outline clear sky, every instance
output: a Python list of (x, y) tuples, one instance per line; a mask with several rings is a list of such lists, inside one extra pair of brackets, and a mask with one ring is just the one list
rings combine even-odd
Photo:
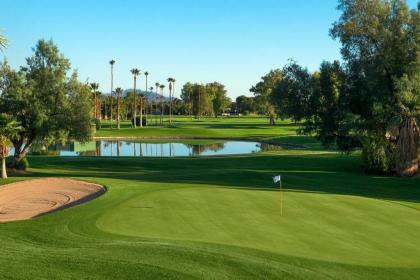
[[(249, 88), (271, 69), (282, 67), (290, 57), (314, 71), (322, 60), (340, 59), (339, 43), (332, 40), (328, 34), (331, 24), (338, 19), (337, 0), (170, 0), (138, 1), (132, 0), (1, 0), (0, 32), (6, 35), (10, 43), (4, 54), (12, 66), (17, 67), (25, 63), (25, 58), (31, 54), (31, 49), (39, 38), (53, 39), (65, 56), (71, 60), (72, 67), (78, 70), (80, 79), (99, 82), (102, 92), (110, 92), (109, 60), (115, 59), (115, 86), (132, 89), (132, 79), (129, 69), (136, 67), (150, 72), (149, 80), (151, 84), (165, 81), (169, 76), (177, 79), (175, 96), (179, 96), (181, 85), (188, 81), (204, 83), (218, 81), (226, 85), (230, 97), (234, 98), (240, 94), (250, 95)], [(139, 85), (144, 89), (144, 76), (141, 75)], [(410, 4), (413, 8), (417, 0), (409, 0)]]

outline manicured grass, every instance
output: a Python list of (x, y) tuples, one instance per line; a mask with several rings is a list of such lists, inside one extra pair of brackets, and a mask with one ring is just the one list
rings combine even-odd
[[(198, 158), (79, 158), (31, 157), (31, 177), (55, 176), (75, 178), (99, 183), (107, 186), (107, 193), (91, 202), (31, 220), (0, 224), (0, 272), (1, 278), (44, 279), (304, 279), (417, 279), (420, 274), (420, 178), (408, 179), (392, 177), (370, 176), (361, 173), (359, 155), (345, 156), (337, 153), (309, 150), (284, 150), (251, 155)], [(282, 173), (285, 190), (282, 195), (270, 177)], [(265, 128), (254, 128), (250, 134), (265, 134)], [(6, 181), (26, 179), (21, 177)], [(264, 127), (258, 119), (258, 126)]]
[(296, 135), (297, 126), (293, 123), (289, 121), (278, 121), (277, 126), (271, 126), (266, 118), (262, 117), (249, 117), (247, 116), (235, 117), (203, 118), (199, 120), (181, 116), (176, 116), (174, 124), (169, 125), (165, 116), (164, 127), (154, 126), (132, 129), (130, 121), (123, 121), (120, 130), (116, 129), (115, 120), (114, 123), (114, 129), (110, 129), (110, 121), (103, 121), (103, 128), (96, 133), (96, 137), (135, 137), (146, 138), (150, 137), (154, 138), (163, 137), (183, 137), (188, 138), (192, 137), (232, 139), (239, 138), (253, 138), (280, 142), (305, 145), (320, 148), (319, 143), (310, 137)]

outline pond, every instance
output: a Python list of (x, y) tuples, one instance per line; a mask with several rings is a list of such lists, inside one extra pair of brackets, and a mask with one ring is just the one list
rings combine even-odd
[(209, 140), (168, 141), (145, 141), (123, 140), (100, 140), (85, 143), (73, 142), (69, 142), (65, 144), (57, 144), (46, 147), (33, 147), (30, 153), (32, 155), (45, 155), (69, 157), (86, 156), (95, 156), (99, 157), (103, 156), (126, 157), (167, 157), (190, 156), (236, 155), (239, 154), (249, 154), (264, 151), (269, 151), (282, 149), (282, 147), (256, 142), (237, 141)]

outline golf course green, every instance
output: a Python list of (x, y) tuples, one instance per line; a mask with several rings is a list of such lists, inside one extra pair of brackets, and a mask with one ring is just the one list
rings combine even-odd
[[(313, 138), (296, 135), (296, 126), (287, 120), (271, 127), (265, 118), (225, 118), (197, 121), (179, 117), (173, 126), (164, 128), (154, 127), (132, 129), (126, 122), (121, 130), (111, 130), (107, 124), (97, 132), (97, 137), (162, 137), (240, 139), (246, 138), (305, 145), (307, 149), (289, 149), (245, 155), (228, 156), (163, 158), (61, 157), (33, 156), (29, 158), (30, 166), (27, 174), (3, 180), (0, 184), (40, 177), (68, 177), (100, 184), (108, 188), (105, 194), (87, 203), (29, 220), (4, 223), (0, 223), (0, 278), (42, 279), (418, 279), (420, 272), (420, 179), (365, 175), (360, 168), (360, 154), (345, 155), (331, 150), (323, 150)], [(282, 174), (283, 192), (272, 182), (272, 176)]]

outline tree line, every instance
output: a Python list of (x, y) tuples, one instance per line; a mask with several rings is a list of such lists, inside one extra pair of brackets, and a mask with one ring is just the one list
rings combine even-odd
[(183, 103), (183, 109), (184, 114), (188, 115), (193, 116), (199, 119), (204, 116), (212, 116), (217, 117), (223, 114), (226, 109), (228, 108), (231, 103), (230, 97), (227, 97), (227, 92), (224, 85), (220, 83), (215, 82), (204, 84), (187, 82), (182, 88), (181, 93), (181, 99)]
[(311, 73), (304, 67), (292, 60), (281, 69), (272, 70), (250, 89), (255, 98), (248, 100), (242, 97), (241, 103), (265, 114), (273, 125), (277, 117), (290, 118), (299, 123), (299, 133), (316, 136), (325, 147), (334, 146), (345, 152), (362, 149), (363, 166), (366, 171), (376, 173), (397, 173), (404, 176), (416, 175), (419, 171), (420, 153), (420, 132), (419, 128), (420, 108), (420, 5), (411, 11), (404, 0), (385, 1), (381, 0), (341, 0), (338, 8), (342, 13), (340, 19), (332, 25), (330, 33), (333, 38), (340, 40), (343, 61), (322, 62), (318, 71)]

